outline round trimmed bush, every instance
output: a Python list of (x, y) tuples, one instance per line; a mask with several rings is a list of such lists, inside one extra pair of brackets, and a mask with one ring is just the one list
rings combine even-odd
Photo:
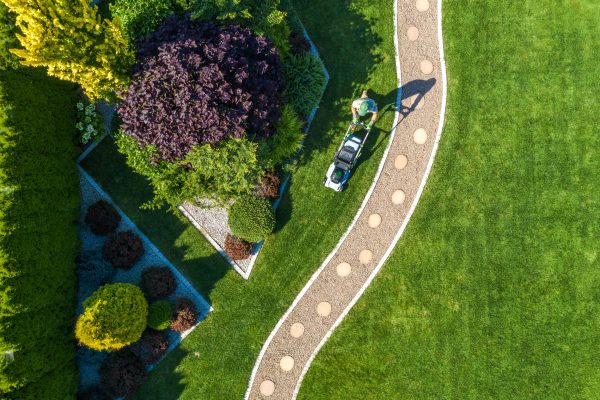
[(104, 243), (102, 251), (104, 259), (111, 263), (112, 266), (116, 268), (130, 269), (144, 254), (144, 247), (141, 238), (130, 230), (127, 231), (119, 232), (111, 237)]
[(143, 270), (141, 276), (141, 281), (140, 286), (145, 295), (150, 299), (156, 299), (166, 297), (173, 293), (176, 288), (176, 281), (173, 273), (169, 267), (152, 266), (154, 267), (149, 267)]
[(86, 213), (85, 222), (93, 233), (97, 235), (106, 235), (115, 231), (121, 221), (121, 217), (114, 207), (106, 201), (100, 200), (90, 206)]
[(147, 329), (143, 334), (140, 340), (133, 346), (132, 351), (137, 355), (147, 364), (152, 364), (157, 362), (167, 352), (169, 345), (169, 338), (167, 332), (163, 331), (158, 331), (151, 329)]
[(147, 377), (147, 372), (143, 361), (129, 349), (125, 349), (114, 354), (106, 360), (100, 369), (100, 383), (102, 387), (107, 393), (113, 397), (126, 397), (134, 394)]
[(173, 320), (171, 324), (171, 329), (177, 332), (183, 332), (191, 328), (195, 325), (198, 315), (194, 304), (191, 300), (184, 298), (178, 298), (173, 308)]
[(102, 285), (110, 282), (115, 272), (113, 267), (94, 252), (87, 252), (77, 257), (77, 271), (79, 287), (79, 290), (83, 297), (87, 297)]
[(240, 260), (247, 259), (251, 254), (253, 245), (242, 239), (237, 238), (229, 234), (228, 233), (225, 240), (224, 249), (229, 256), (232, 260)]
[(148, 325), (155, 330), (160, 331), (167, 329), (170, 325), (172, 320), (172, 308), (171, 303), (165, 300), (159, 300), (152, 303), (149, 308), (148, 317)]
[(231, 206), (228, 213), (228, 223), (231, 230), (234, 235), (249, 242), (258, 242), (266, 238), (273, 230), (275, 226), (275, 216), (273, 206), (267, 199), (253, 195), (246, 195), (237, 199)]
[(148, 304), (142, 292), (137, 286), (126, 283), (115, 283), (102, 286), (83, 302), (83, 312), (77, 319), (75, 332), (76, 336), (81, 344), (97, 351), (107, 350), (112, 351), (120, 349), (138, 340), (147, 326)]

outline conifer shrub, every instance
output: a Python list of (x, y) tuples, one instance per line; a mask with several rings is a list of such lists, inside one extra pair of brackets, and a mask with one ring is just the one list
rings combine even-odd
[(108, 202), (104, 200), (99, 200), (88, 208), (85, 217), (85, 222), (93, 233), (97, 235), (106, 235), (114, 232), (117, 228), (121, 220), (121, 217), (114, 207)]
[(231, 230), (234, 235), (247, 241), (253, 243), (263, 240), (273, 231), (275, 224), (275, 216), (273, 207), (269, 200), (255, 195), (246, 195), (237, 199), (231, 206), (228, 211), (228, 223)]
[(284, 60), (284, 72), (286, 92), (286, 98), (298, 114), (305, 116), (309, 115), (312, 109), (317, 106), (320, 99), (325, 82), (325, 76), (323, 70), (323, 65), (319, 58), (309, 53), (298, 55), (291, 55)]
[(150, 304), (148, 316), (148, 326), (152, 328), (157, 331), (162, 331), (169, 328), (172, 321), (172, 307), (171, 303), (165, 300), (159, 300)]
[(146, 329), (142, 335), (141, 339), (132, 347), (132, 351), (146, 364), (153, 364), (160, 360), (161, 357), (167, 352), (169, 345), (169, 337), (167, 332), (163, 331), (159, 331), (152, 329)]
[(137, 286), (125, 283), (115, 283), (104, 285), (83, 302), (83, 313), (77, 318), (75, 333), (77, 338), (81, 344), (94, 350), (101, 351), (106, 350), (111, 351), (118, 350), (138, 340), (147, 325), (148, 305), (143, 293)]
[(110, 237), (104, 244), (103, 247), (102, 252), (104, 259), (111, 263), (112, 266), (116, 268), (130, 269), (144, 254), (144, 247), (141, 238), (136, 234), (130, 230), (127, 231), (119, 232)]
[(242, 239), (237, 238), (233, 235), (227, 234), (224, 245), (224, 249), (228, 256), (233, 260), (241, 260), (249, 258), (252, 252), (252, 244)]
[(177, 332), (183, 332), (188, 330), (193, 327), (196, 323), (198, 316), (196, 308), (193, 302), (186, 298), (177, 298), (177, 299), (173, 307), (173, 316), (171, 325), (171, 329)]
[(175, 291), (176, 287), (176, 282), (175, 277), (171, 269), (165, 266), (153, 266), (144, 269), (142, 272), (140, 286), (145, 295), (152, 300), (167, 297)]
[(99, 255), (95, 252), (86, 252), (86, 253), (79, 255), (77, 259), (77, 272), (80, 294), (84, 297), (88, 297), (101, 286), (111, 281), (114, 274), (114, 268)]
[(100, 385), (112, 398), (121, 397), (127, 397), (133, 395), (145, 380), (147, 376), (147, 372), (143, 361), (129, 349), (125, 349), (111, 355), (105, 362), (100, 369)]
[(280, 179), (278, 175), (273, 171), (269, 171), (261, 178), (258, 186), (256, 190), (255, 189), (255, 194), (259, 196), (264, 197), (271, 199), (275, 199), (279, 197), (279, 193)]

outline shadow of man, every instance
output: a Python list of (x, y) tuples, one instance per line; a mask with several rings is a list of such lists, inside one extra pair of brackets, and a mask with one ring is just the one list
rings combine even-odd
[(417, 108), (419, 104), (422, 100), (426, 93), (430, 91), (432, 87), (436, 84), (436, 78), (431, 78), (427, 80), (416, 79), (407, 83), (401, 87), (401, 91), (400, 108), (399, 112), (404, 119)]

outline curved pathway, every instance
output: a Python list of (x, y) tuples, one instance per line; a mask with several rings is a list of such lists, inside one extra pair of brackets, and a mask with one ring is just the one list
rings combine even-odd
[(395, 0), (397, 65), (401, 90), (399, 94), (400, 110), (396, 115), (393, 133), (374, 181), (353, 222), (337, 246), (303, 289), (272, 332), (263, 347), (251, 376), (246, 399), (295, 399), (302, 379), (314, 357), (335, 328), (362, 294), (389, 255), (404, 230), (420, 196), (431, 167), (441, 131), (445, 106), (446, 83), (441, 37), (440, 4), (435, 0)]

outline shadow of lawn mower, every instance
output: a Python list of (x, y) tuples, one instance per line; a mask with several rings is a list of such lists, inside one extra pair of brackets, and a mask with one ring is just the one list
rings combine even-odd
[[(366, 142), (371, 129), (361, 121), (357, 123), (351, 123), (347, 130), (343, 139), (334, 156), (333, 160), (328, 169), (325, 177), (323, 181), (324, 186), (338, 192), (342, 191), (346, 185), (350, 177), (351, 171), (356, 164), (361, 152), (362, 148)], [(362, 139), (354, 134), (364, 128), (367, 134)]]

